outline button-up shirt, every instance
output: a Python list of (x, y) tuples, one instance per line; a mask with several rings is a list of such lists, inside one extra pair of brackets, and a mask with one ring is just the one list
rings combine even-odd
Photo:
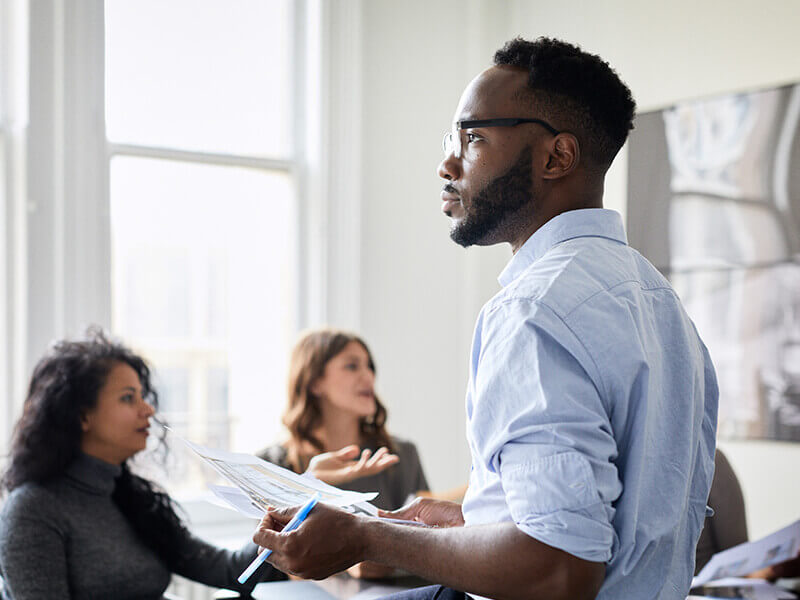
[(462, 508), (467, 526), (511, 520), (529, 536), (584, 560), (607, 563), (599, 599), (686, 599), (693, 571), (695, 548), (703, 522), (713, 473), (718, 394), (715, 372), (707, 351), (670, 284), (645, 258), (628, 246), (619, 213), (602, 209), (568, 211), (548, 221), (527, 240), (500, 275), (501, 291), (483, 307), (475, 328), (466, 401), (468, 438), (472, 456), (471, 482)]

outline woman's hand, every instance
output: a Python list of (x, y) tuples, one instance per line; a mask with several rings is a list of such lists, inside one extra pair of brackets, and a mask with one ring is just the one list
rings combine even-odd
[(378, 511), (379, 516), (387, 518), (416, 521), (435, 527), (459, 527), (464, 525), (464, 520), (461, 505), (454, 502), (417, 497), (414, 501), (395, 511)]
[(352, 577), (359, 579), (383, 579), (391, 577), (395, 573), (395, 569), (382, 564), (369, 561), (363, 561), (365, 562), (358, 563), (347, 569), (347, 573)]
[(399, 456), (390, 453), (386, 447), (379, 448), (373, 455), (369, 449), (365, 449), (360, 453), (358, 445), (349, 445), (337, 451), (322, 453), (312, 458), (309, 464), (308, 471), (318, 479), (332, 485), (339, 485), (366, 476), (376, 474), (399, 462)]

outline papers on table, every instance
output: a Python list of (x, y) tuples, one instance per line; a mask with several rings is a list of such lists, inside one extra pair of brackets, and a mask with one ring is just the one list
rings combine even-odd
[(365, 493), (346, 491), (324, 483), (309, 475), (300, 475), (251, 455), (235, 453), (212, 449), (182, 440), (198, 455), (236, 487), (211, 486), (212, 492), (238, 511), (248, 516), (259, 518), (265, 513), (268, 506), (279, 508), (301, 505), (317, 492), (321, 493), (321, 501), (327, 504), (343, 507), (355, 507), (361, 512), (366, 512), (373, 515), (377, 514), (377, 509), (367, 502), (378, 496), (377, 492)]
[(697, 590), (702, 592), (704, 596), (689, 596), (688, 600), (698, 598), (704, 598), (708, 600), (712, 598), (739, 598), (747, 600), (789, 600), (796, 599), (795, 595), (779, 587), (760, 579), (726, 578), (714, 581)]
[(711, 559), (692, 581), (693, 588), (719, 579), (742, 576), (763, 568), (786, 561), (797, 556), (800, 549), (800, 519), (790, 525), (757, 541), (744, 543), (714, 555)]
[(256, 600), (337, 600), (337, 596), (331, 594), (322, 588), (317, 582), (309, 581), (278, 581), (276, 582), (262, 583), (257, 585), (250, 595)]

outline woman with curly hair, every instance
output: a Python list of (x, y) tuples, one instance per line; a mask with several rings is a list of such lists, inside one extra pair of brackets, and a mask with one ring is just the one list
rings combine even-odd
[(248, 591), (259, 581), (285, 579), (283, 574), (266, 563), (244, 587), (235, 580), (255, 556), (258, 548), (251, 542), (236, 553), (217, 548), (192, 536), (177, 514), (171, 498), (151, 482), (133, 473), (128, 463), (130, 458), (145, 448), (158, 400), (146, 362), (127, 348), (105, 336), (101, 330), (90, 330), (83, 341), (60, 341), (36, 364), (22, 415), (15, 429), (7, 468), (2, 479), (2, 490), (8, 492), (0, 516), (0, 574), (5, 581), (3, 599), (161, 598), (174, 573), (208, 585)]

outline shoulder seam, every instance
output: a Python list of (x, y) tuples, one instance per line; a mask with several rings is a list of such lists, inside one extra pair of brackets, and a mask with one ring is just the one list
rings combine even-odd
[(493, 307), (488, 313), (491, 313), (503, 306), (516, 302), (524, 302), (529, 304), (543, 307), (553, 314), (564, 326), (572, 335), (573, 337), (584, 350), (589, 358), (594, 369), (602, 389), (599, 392), (606, 411), (610, 411), (605, 398), (609, 395), (607, 385), (603, 378), (602, 373), (594, 357), (582, 340), (562, 316), (552, 307), (547, 303), (539, 299), (523, 297), (506, 298)]

